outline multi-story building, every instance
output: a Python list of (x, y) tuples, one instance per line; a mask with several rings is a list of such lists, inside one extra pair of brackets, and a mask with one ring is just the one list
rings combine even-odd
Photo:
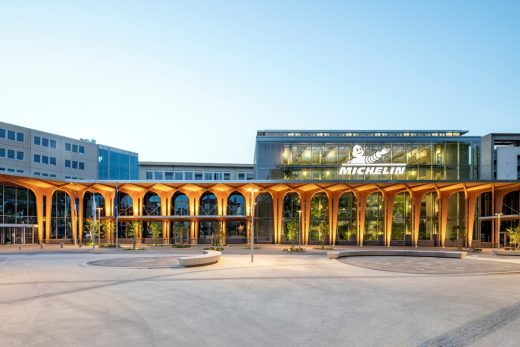
[(21, 165), (30, 155), (48, 153), (40, 149), (37, 154), (32, 147), (37, 136), (48, 138), (47, 144), (64, 150), (71, 157), (56, 156), (56, 162), (87, 156), (94, 142), (73, 143), (67, 139), (56, 139), (44, 134), (36, 135), (6, 126), (4, 137), (0, 136), (8, 158), (0, 161), (12, 170), (0, 173), (0, 242), (16, 242), (33, 238), (44, 242), (83, 241), (88, 238), (84, 226), (97, 206), (100, 217), (115, 222), (114, 210), (118, 212), (118, 236), (123, 240), (127, 239), (129, 227), (134, 220), (142, 222), (144, 239), (150, 237), (150, 223), (161, 223), (164, 243), (179, 240), (195, 243), (207, 243), (222, 232), (227, 243), (247, 242), (254, 224), (256, 241), (274, 243), (290, 242), (289, 229), (298, 226), (298, 240), (305, 244), (324, 242), (335, 245), (466, 246), (497, 247), (507, 241), (506, 228), (518, 225), (520, 218), (520, 182), (510, 167), (518, 169), (518, 134), (492, 134), (483, 137), (466, 135), (466, 131), (453, 130), (413, 131), (313, 131), (267, 130), (257, 132), (254, 165), (143, 162), (140, 166), (139, 179), (118, 179), (127, 173), (115, 177), (103, 170), (122, 167), (124, 171), (133, 164), (129, 158), (111, 155), (110, 151), (98, 153), (98, 178), (71, 182), (61, 172), (61, 179), (52, 180), (34, 177), (32, 165), (29, 170)]
[(40, 177), (56, 179), (90, 180), (97, 179), (138, 179), (138, 154), (111, 147), (96, 144), (95, 140), (76, 139), (6, 123), (0, 121), (0, 173), (16, 174), (26, 176)]
[(142, 180), (151, 180), (160, 181), (164, 180), (171, 181), (234, 181), (251, 180), (255, 178), (254, 165), (250, 164), (230, 164), (208, 163), (191, 163), (169, 162), (139, 162), (139, 178)]
[(481, 179), (494, 180), (516, 180), (520, 179), (520, 134), (506, 133), (492, 133), (482, 137), (481, 146)]
[(479, 151), (481, 138), (477, 136), (464, 136), (468, 131), (455, 130), (359, 131), (266, 130), (257, 132), (255, 156), (256, 179), (340, 181), (363, 180), (408, 180), (417, 181), (475, 180), (479, 178)]

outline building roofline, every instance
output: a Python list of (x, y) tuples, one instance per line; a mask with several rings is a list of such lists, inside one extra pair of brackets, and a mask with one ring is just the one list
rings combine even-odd
[(139, 165), (156, 166), (180, 166), (203, 167), (234, 167), (238, 168), (249, 167), (254, 168), (254, 164), (227, 163), (203, 163), (181, 162), (168, 162), (146, 161), (139, 161)]
[(302, 137), (306, 136), (327, 137), (389, 137), (393, 136), (406, 137), (417, 137), (421, 136), (436, 137), (459, 137), (468, 133), (468, 130), (416, 130), (412, 129), (404, 130), (315, 130), (279, 129), (277, 130), (257, 130), (257, 137), (281, 136), (288, 137)]

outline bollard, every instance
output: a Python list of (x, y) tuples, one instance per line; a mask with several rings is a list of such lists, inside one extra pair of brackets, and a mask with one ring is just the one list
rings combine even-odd
[(18, 250), (21, 250), (21, 245), (19, 245), (18, 248)]
[(40, 249), (43, 249), (43, 243), (40, 243)]
[(60, 248), (63, 248), (64, 244), (62, 243), (60, 243)]

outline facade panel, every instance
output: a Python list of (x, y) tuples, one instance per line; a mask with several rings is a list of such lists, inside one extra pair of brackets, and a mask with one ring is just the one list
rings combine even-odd
[(316, 136), (317, 132), (298, 133), (298, 136), (289, 136), (282, 131), (273, 133), (268, 131), (257, 134), (255, 158), (256, 178), (264, 180), (274, 179), (281, 180), (329, 180), (333, 181), (354, 180), (474, 180), (479, 178), (480, 137), (460, 136), (465, 132), (453, 131), (447, 137), (446, 132), (424, 133), (414, 132), (414, 136), (387, 132), (384, 137), (375, 132), (367, 132), (350, 136), (329, 132), (325, 135)]

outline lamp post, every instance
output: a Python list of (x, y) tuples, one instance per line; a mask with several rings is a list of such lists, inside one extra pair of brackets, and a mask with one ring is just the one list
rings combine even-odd
[(251, 263), (255, 262), (254, 261), (254, 193), (258, 191), (257, 189), (250, 189), (251, 195), (251, 242)]
[[(498, 237), (497, 235), (498, 248), (500, 248), (500, 234), (501, 220), (500, 220), (503, 213), (495, 213), (495, 216), (497, 216), (498, 225), (497, 230), (498, 228)], [(504, 245), (505, 247), (505, 244)]]

